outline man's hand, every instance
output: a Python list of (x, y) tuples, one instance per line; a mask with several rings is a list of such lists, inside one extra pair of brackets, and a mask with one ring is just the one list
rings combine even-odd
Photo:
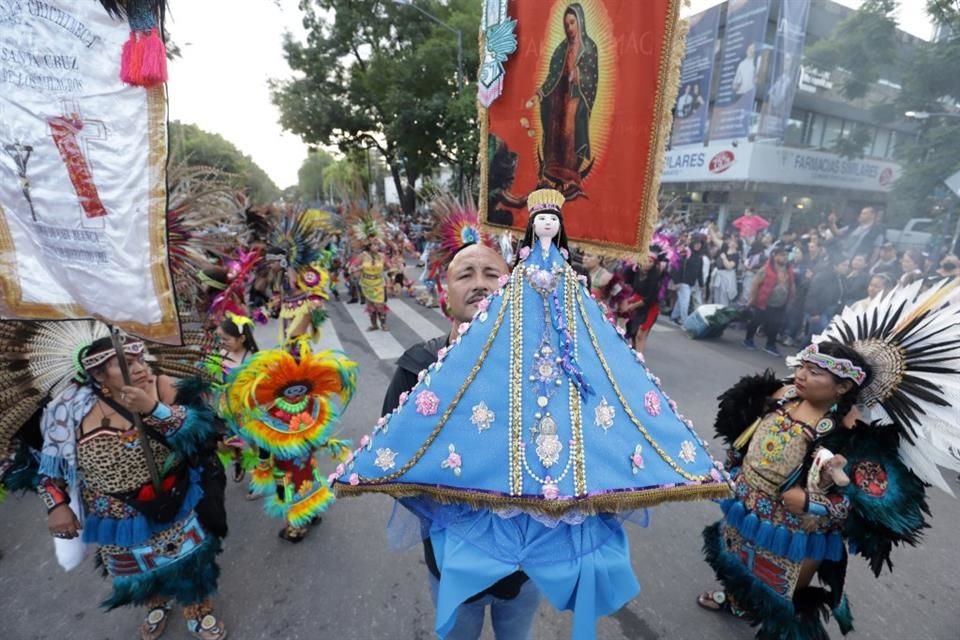
[(806, 498), (806, 493), (804, 489), (800, 487), (794, 487), (782, 494), (781, 500), (784, 506), (793, 514), (799, 516), (805, 514)]
[(60, 504), (51, 511), (48, 516), (48, 529), (51, 535), (58, 538), (67, 539), (75, 538), (79, 535), (79, 531), (82, 527), (72, 510), (68, 504)]

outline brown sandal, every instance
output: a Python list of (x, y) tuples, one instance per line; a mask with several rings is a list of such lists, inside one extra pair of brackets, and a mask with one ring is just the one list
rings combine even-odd
[(697, 603), (700, 607), (710, 611), (728, 613), (738, 618), (743, 617), (744, 613), (742, 610), (734, 606), (725, 591), (721, 590), (709, 591), (700, 594), (697, 598)]
[(170, 606), (166, 603), (150, 609), (144, 621), (140, 626), (139, 630), (141, 640), (156, 640), (161, 637), (165, 630), (169, 619)]
[(211, 613), (207, 613), (196, 619), (190, 619), (187, 623), (188, 631), (196, 638), (200, 640), (225, 640), (227, 636), (227, 630), (223, 623), (215, 616)]

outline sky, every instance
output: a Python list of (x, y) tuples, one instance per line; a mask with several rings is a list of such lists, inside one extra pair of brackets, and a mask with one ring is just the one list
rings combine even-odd
[[(279, 124), (279, 112), (270, 99), (268, 80), (289, 78), (291, 74), (282, 53), (283, 34), (288, 31), (299, 37), (304, 34), (295, 0), (220, 0), (169, 0), (168, 28), (174, 41), (181, 47), (183, 57), (170, 64), (169, 97), (170, 119), (196, 124), (205, 130), (219, 134), (234, 144), (264, 169), (281, 189), (296, 184), (298, 169), (307, 155), (307, 148), (298, 137), (283, 131)], [(918, 0), (903, 0), (900, 17), (901, 28), (919, 37), (930, 38), (932, 29)], [(684, 14), (694, 13), (721, 2), (717, 0), (691, 0), (691, 6)], [(858, 7), (861, 0), (839, 0), (843, 5)]]

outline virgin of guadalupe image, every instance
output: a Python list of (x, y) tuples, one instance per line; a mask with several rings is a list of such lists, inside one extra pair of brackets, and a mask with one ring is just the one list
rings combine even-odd
[(382, 417), (360, 446), (329, 478), (339, 496), (383, 493), (394, 497), (421, 522), (410, 529), (426, 535), (439, 574), (436, 631), (443, 638), (455, 624), (457, 606), (506, 577), (522, 570), (556, 609), (574, 610), (574, 639), (594, 639), (596, 619), (616, 611), (639, 592), (623, 523), (646, 524), (646, 507), (666, 502), (728, 497), (731, 492), (719, 464), (637, 353), (630, 348), (570, 265), (562, 212), (565, 196), (556, 190), (542, 189), (527, 196), (529, 220), (512, 274), (501, 277), (502, 289), (481, 302), (473, 322), (461, 324), (456, 334), (392, 412)]
[(563, 15), (565, 40), (558, 45), (551, 58), (547, 78), (526, 106), (531, 107), (539, 101), (542, 130), (542, 144), (540, 162), (540, 186), (558, 189), (569, 201), (583, 195), (581, 181), (588, 175), (594, 160), (590, 144), (589, 125), (598, 87), (598, 51), (595, 42), (588, 36), (584, 11), (578, 2), (567, 7)]

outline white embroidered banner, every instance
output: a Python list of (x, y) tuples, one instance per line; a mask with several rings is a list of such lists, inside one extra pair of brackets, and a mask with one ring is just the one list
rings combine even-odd
[(119, 79), (120, 53), (130, 30), (125, 21), (112, 19), (97, 2), (66, 0), (0, 0), (0, 316), (8, 318), (49, 319), (96, 317), (144, 337), (166, 342), (179, 340), (179, 325), (167, 261), (165, 224), (167, 137), (165, 90), (125, 86)]

